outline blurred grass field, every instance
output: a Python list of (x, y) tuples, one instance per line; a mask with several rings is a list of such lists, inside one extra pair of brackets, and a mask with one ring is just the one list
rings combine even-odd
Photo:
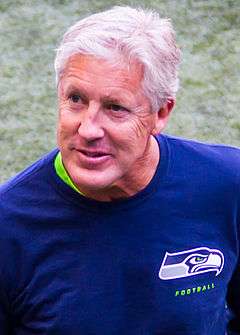
[(0, 155), (1, 159), (0, 170), (0, 182), (4, 181), (50, 150), (56, 146), (55, 135), (55, 128), (57, 117), (57, 109), (53, 63), (55, 55), (55, 49), (60, 41), (62, 35), (68, 27), (82, 17), (115, 5), (140, 5), (153, 8), (160, 12), (161, 16), (171, 18), (177, 33), (177, 41), (182, 50), (182, 63), (180, 73), (180, 87), (176, 106), (168, 127), (165, 132), (176, 135), (210, 142), (223, 143), (240, 146), (240, 12), (240, 0), (177, 0), (121, 1), (91, 0), (87, 1), (75, 0), (68, 1), (62, 0), (43, 0), (39, 1), (31, 0), (0, 0)]

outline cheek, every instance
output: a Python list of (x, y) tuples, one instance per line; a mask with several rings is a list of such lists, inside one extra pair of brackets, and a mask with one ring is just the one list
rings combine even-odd
[(59, 110), (59, 115), (57, 127), (57, 141), (59, 145), (63, 144), (62, 145), (76, 133), (77, 133), (78, 129), (78, 123), (73, 120), (67, 113), (61, 113)]
[(68, 137), (68, 133), (63, 124), (59, 121), (58, 120), (57, 131), (57, 142), (59, 147), (63, 147), (64, 142), (65, 142)]
[(139, 117), (139, 115), (136, 115), (131, 121), (128, 131), (129, 135), (128, 134), (129, 139), (136, 140), (134, 141), (144, 140), (150, 133), (150, 124), (148, 118), (143, 116)]
[(119, 164), (125, 164), (129, 165), (137, 158), (141, 158), (144, 153), (149, 142), (150, 137), (151, 133), (151, 123), (148, 117), (144, 118), (134, 117), (131, 122), (123, 123), (119, 124), (112, 133), (112, 138), (114, 145), (117, 149), (118, 156), (119, 160)]
[(79, 124), (79, 117), (78, 113), (73, 113), (70, 109), (68, 105), (68, 104), (63, 101), (59, 103), (58, 123), (58, 127), (59, 131), (64, 132), (75, 132), (78, 130)]
[(112, 129), (111, 133), (107, 132), (110, 136), (111, 141), (116, 148), (119, 156), (126, 157), (127, 153), (127, 159), (130, 160), (136, 155), (137, 155), (144, 150), (147, 142), (148, 134), (146, 128), (143, 124), (139, 123), (139, 120), (131, 120), (133, 121), (127, 123), (127, 124), (123, 123), (119, 124)]

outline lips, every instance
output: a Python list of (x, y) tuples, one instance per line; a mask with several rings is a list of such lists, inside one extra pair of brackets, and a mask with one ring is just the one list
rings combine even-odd
[(80, 152), (88, 157), (91, 157), (96, 158), (106, 156), (110, 154), (100, 151), (93, 151), (79, 150)]
[(81, 166), (86, 168), (88, 169), (92, 169), (101, 168), (107, 164), (111, 161), (112, 155), (106, 152), (101, 150), (97, 150), (93, 151), (94, 150), (75, 149), (79, 158), (79, 162)]

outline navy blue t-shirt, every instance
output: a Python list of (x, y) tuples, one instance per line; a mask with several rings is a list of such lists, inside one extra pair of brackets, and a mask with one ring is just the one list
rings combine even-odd
[[(58, 150), (53, 151), (5, 184), (0, 189), (0, 334), (28, 335), (32, 334), (51, 335), (123, 335), (225, 335), (228, 327), (228, 334), (240, 334), (240, 278), (238, 258), (239, 254), (240, 192), (240, 149), (219, 145), (211, 145), (160, 135), (158, 139), (161, 157), (157, 170), (152, 180), (146, 188), (134, 196), (124, 200), (109, 202), (99, 202), (83, 197), (63, 182), (54, 171), (54, 159)], [(228, 323), (228, 312), (231, 318)]]

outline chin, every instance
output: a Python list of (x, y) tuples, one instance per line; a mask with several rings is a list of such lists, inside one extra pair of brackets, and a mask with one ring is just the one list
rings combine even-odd
[(107, 172), (107, 171), (102, 172), (94, 171), (82, 172), (77, 175), (73, 176), (73, 180), (74, 182), (78, 187), (81, 192), (81, 188), (86, 191), (88, 190), (91, 191), (97, 191), (110, 188), (118, 180), (117, 176)]

